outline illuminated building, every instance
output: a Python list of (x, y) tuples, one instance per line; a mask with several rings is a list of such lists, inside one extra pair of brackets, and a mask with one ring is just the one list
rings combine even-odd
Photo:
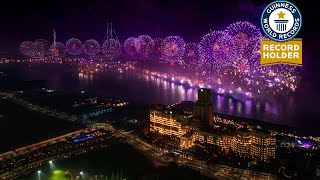
[(231, 143), (231, 149), (236, 153), (241, 156), (248, 156), (250, 151), (251, 137), (251, 136), (250, 132), (246, 130), (241, 130), (243, 131), (239, 131), (235, 136), (233, 136)]
[(228, 152), (229, 152), (231, 145), (231, 144), (233, 137), (229, 135), (223, 135), (225, 136), (221, 136), (219, 139), (218, 137), (217, 144), (223, 151)]
[(216, 141), (218, 137), (217, 136), (217, 135), (207, 132), (201, 131), (197, 131), (194, 135), (194, 141), (198, 143), (204, 144), (205, 143), (212, 144), (216, 144)]
[(250, 156), (259, 158), (262, 161), (266, 161), (270, 158), (275, 158), (276, 140), (275, 136), (273, 135), (269, 132), (257, 131), (253, 131), (252, 136), (252, 138), (250, 150)]
[(168, 108), (162, 105), (158, 105), (150, 109), (150, 131), (155, 132), (157, 132), (161, 134), (180, 137), (188, 132), (188, 128), (186, 125), (190, 120), (192, 116), (193, 115), (185, 114), (180, 111), (176, 111), (173, 109)]
[(193, 120), (194, 123), (204, 125), (208, 125), (206, 124), (212, 125), (213, 111), (213, 107), (211, 99), (211, 90), (209, 89), (202, 88), (198, 89), (198, 99), (195, 104), (194, 118)]
[(198, 143), (205, 144), (205, 143), (209, 144), (213, 144), (218, 146), (224, 151), (228, 152), (231, 146), (231, 142), (233, 138), (232, 136), (228, 135), (219, 135), (207, 132), (200, 131), (196, 131), (194, 135), (194, 141)]
[(194, 142), (194, 134), (193, 132), (189, 132), (187, 133), (182, 136), (181, 135), (180, 142), (180, 147), (183, 148), (189, 148), (193, 146)]

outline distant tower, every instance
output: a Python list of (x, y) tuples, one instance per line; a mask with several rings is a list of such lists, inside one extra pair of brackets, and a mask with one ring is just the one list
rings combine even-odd
[(199, 89), (198, 90), (198, 99), (195, 104), (195, 109), (193, 122), (200, 125), (212, 125), (213, 111), (213, 106), (211, 98), (211, 90), (209, 89), (201, 88)]
[(113, 28), (113, 27), (112, 23), (107, 23), (107, 31), (104, 37), (102, 44), (107, 40), (113, 39), (117, 41), (119, 41), (115, 31)]
[(112, 23), (108, 23), (107, 26), (107, 32), (102, 43), (102, 51), (105, 56), (110, 59), (113, 59), (119, 56), (121, 52), (121, 46), (115, 31), (113, 28)]
[(54, 38), (53, 44), (54, 49), (56, 46), (56, 32), (54, 28), (53, 31), (53, 40)]
[(58, 56), (59, 52), (58, 48), (56, 48), (56, 32), (54, 28), (53, 31), (53, 44), (50, 48), (50, 52), (51, 52), (52, 59), (54, 59)]

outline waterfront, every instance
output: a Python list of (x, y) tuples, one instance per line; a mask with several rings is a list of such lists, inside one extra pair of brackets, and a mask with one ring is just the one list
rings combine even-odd
[[(97, 72), (91, 75), (87, 75), (79, 73), (76, 67), (71, 68), (65, 65), (47, 64), (33, 64), (29, 65), (21, 64), (1, 64), (0, 70), (10, 72), (8, 75), (16, 79), (31, 80), (46, 80), (46, 87), (57, 90), (74, 91), (86, 90), (96, 94), (119, 98), (146, 104), (160, 103), (165, 104), (171, 104), (186, 100), (194, 101), (197, 97), (197, 89), (191, 88), (166, 81), (162, 79), (131, 71), (129, 72), (125, 71), (121, 73), (108, 71), (102, 72)], [(316, 128), (316, 107), (311, 106), (309, 102), (317, 101), (318, 97), (309, 98), (308, 95), (313, 93), (308, 89), (303, 87), (297, 92), (295, 97), (289, 97), (281, 99), (272, 99), (272, 97), (266, 101), (262, 101), (248, 100), (242, 101), (229, 97), (223, 96), (213, 93), (212, 98), (214, 106), (214, 111), (231, 115), (240, 116), (261, 120), (272, 123), (281, 124), (298, 127), (302, 129), (306, 132), (312, 135), (320, 135)]]

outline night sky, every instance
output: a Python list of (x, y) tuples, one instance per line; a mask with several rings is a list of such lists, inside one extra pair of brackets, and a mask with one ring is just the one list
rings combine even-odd
[[(192, 41), (199, 42), (202, 36), (211, 30), (223, 29), (230, 23), (241, 20), (247, 20), (258, 26), (261, 13), (265, 6), (272, 1), (244, 0), (235, 0), (231, 1), (225, 0), (220, 1), (212, 0), (67, 0), (35, 1), (31, 0), (25, 1), (12, 0), (8, 1), (2, 0), (0, 7), (0, 51), (7, 51), (11, 56), (17, 54), (19, 45), (22, 41), (29, 40), (33, 41), (38, 38), (44, 38), (52, 41), (52, 32), (55, 28), (57, 32), (57, 41), (65, 42), (72, 37), (78, 38), (83, 41), (92, 38), (101, 43), (106, 32), (106, 23), (113, 22), (114, 27), (121, 42), (131, 36), (138, 36), (146, 33), (152, 37), (165, 37), (169, 35), (180, 35), (188, 42)], [(316, 80), (320, 75), (319, 71), (320, 63), (317, 58), (312, 56), (317, 45), (315, 40), (317, 29), (314, 27), (315, 19), (319, 16), (316, 10), (306, 8), (305, 0), (295, 0), (294, 2), (299, 8), (303, 16), (303, 24), (299, 36), (303, 38), (304, 73), (307, 80)], [(320, 89), (319, 83), (313, 82), (314, 86)]]
[[(72, 36), (84, 41), (90, 37), (102, 42), (106, 29), (107, 22), (113, 22), (115, 28), (121, 41), (131, 36), (137, 36), (143, 34), (147, 34), (153, 37), (172, 35), (180, 35), (187, 41), (200, 41), (201, 37), (211, 29), (222, 29), (231, 23), (240, 20), (247, 20), (259, 26), (260, 15), (263, 9), (270, 1), (238, 0), (233, 1), (197, 0), (187, 1), (189, 0), (73, 0), (31, 1), (33, 0), (23, 1), (12, 0), (10, 1), (1, 1), (0, 9), (1, 27), (0, 36), (2, 49), (10, 49), (18, 47), (20, 42), (26, 40), (34, 40), (37, 38), (46, 38), (52, 40), (52, 29), (55, 28), (57, 32), (58, 40), (64, 42)], [(303, 6), (302, 0), (297, 2), (298, 7), (302, 10)]]

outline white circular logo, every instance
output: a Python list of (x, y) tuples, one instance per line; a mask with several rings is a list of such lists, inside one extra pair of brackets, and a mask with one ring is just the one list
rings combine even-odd
[(302, 23), (301, 13), (300, 12), (296, 6), (290, 2), (286, 1), (275, 1), (268, 5), (263, 12), (261, 18), (261, 25), (263, 30), (267, 36), (271, 39), (275, 41), (281, 42), (290, 40), (295, 37), (298, 33), (301, 27)]

